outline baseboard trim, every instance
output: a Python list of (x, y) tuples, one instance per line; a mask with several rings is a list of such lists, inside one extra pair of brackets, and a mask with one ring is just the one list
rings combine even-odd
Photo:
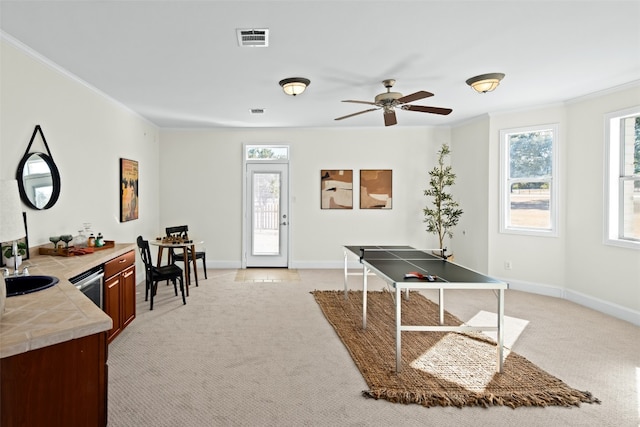
[(565, 290), (565, 299), (571, 301), (580, 305), (588, 307), (608, 315), (615, 317), (633, 324), (640, 327), (640, 312), (603, 300), (571, 290)]
[(206, 265), (208, 270), (209, 269), (239, 269), (242, 267), (240, 261), (225, 261), (207, 260)]
[(499, 278), (499, 279), (508, 283), (510, 289), (531, 293), (558, 298), (564, 299), (565, 298), (563, 289), (555, 286), (522, 281), (515, 281), (510, 279), (504, 278)]
[(515, 281), (502, 278), (505, 281), (509, 283), (509, 289), (564, 299), (597, 311), (628, 322), (640, 327), (640, 312), (617, 304), (572, 290), (549, 285), (520, 281)]

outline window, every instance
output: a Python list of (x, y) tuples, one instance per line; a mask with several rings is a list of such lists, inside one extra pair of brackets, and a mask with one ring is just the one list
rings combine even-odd
[(287, 160), (289, 157), (289, 151), (288, 146), (257, 145), (247, 145), (245, 148), (245, 159), (248, 160), (266, 161), (279, 160)]
[(640, 106), (630, 109), (609, 114), (605, 118), (606, 153), (605, 213), (605, 242), (619, 246), (640, 248)]
[(500, 220), (501, 232), (508, 233), (557, 236), (557, 191), (558, 185), (556, 177), (558, 125), (554, 124), (541, 126), (504, 130), (500, 131), (501, 149), (501, 199)]

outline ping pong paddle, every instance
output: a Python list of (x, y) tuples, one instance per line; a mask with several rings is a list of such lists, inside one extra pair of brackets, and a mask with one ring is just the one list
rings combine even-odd
[(414, 278), (422, 280), (424, 280), (432, 282), (436, 280), (437, 276), (428, 275), (424, 275), (418, 272), (409, 272), (404, 275), (404, 279), (410, 278)]

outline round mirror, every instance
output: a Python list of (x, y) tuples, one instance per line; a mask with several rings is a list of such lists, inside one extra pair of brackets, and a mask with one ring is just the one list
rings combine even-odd
[(32, 208), (40, 210), (51, 208), (56, 202), (60, 193), (60, 177), (58, 169), (53, 160), (49, 155), (42, 153), (35, 152), (25, 154), (18, 167), (16, 179), (17, 178), (20, 194), (23, 202)]

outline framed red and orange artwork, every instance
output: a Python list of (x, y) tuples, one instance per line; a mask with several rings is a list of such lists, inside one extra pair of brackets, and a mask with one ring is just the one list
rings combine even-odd
[(138, 186), (139, 182), (138, 165), (138, 161), (121, 158), (120, 161), (120, 222), (125, 222), (138, 219), (139, 213), (139, 190)]

